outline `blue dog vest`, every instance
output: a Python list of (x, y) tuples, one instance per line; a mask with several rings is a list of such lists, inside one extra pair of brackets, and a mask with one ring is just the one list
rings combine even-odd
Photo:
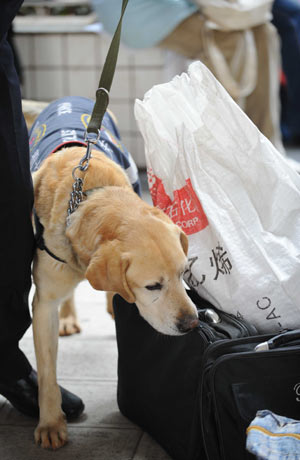
[[(30, 167), (32, 172), (38, 170), (42, 162), (51, 154), (62, 148), (72, 144), (86, 146), (84, 139), (85, 134), (95, 102), (87, 98), (79, 97), (65, 97), (52, 102), (39, 116), (33, 125), (29, 134), (30, 154)], [(106, 112), (103, 119), (100, 134), (100, 139), (93, 147), (104, 153), (108, 157), (122, 167), (126, 172), (134, 190), (137, 194), (141, 195), (141, 188), (138, 176), (138, 172), (134, 160), (121, 141), (118, 130), (110, 114)]]

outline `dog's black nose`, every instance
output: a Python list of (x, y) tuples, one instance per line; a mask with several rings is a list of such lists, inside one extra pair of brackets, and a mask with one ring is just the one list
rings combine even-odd
[(192, 315), (188, 315), (179, 320), (176, 325), (178, 329), (181, 333), (185, 333), (189, 332), (193, 329), (194, 329), (199, 325), (199, 321), (196, 317)]

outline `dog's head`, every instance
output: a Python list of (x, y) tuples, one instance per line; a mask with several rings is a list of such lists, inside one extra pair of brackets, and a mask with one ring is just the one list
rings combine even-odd
[(156, 330), (168, 335), (180, 335), (198, 326), (197, 310), (185, 291), (182, 281), (182, 277), (186, 266), (188, 243), (186, 235), (163, 214), (156, 210), (140, 220), (134, 228), (125, 228), (122, 235), (119, 239), (103, 240), (92, 256), (86, 272), (86, 277), (94, 288), (100, 290), (117, 292), (126, 300), (131, 303), (136, 303), (140, 313)]

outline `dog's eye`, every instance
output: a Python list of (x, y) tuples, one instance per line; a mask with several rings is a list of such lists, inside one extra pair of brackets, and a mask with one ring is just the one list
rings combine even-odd
[(157, 283), (153, 285), (149, 285), (145, 286), (146, 289), (151, 291), (154, 290), (160, 290), (162, 289), (162, 285), (159, 283)]

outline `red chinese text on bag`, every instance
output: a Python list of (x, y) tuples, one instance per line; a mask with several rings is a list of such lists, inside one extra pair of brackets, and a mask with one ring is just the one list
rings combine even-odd
[(201, 204), (192, 186), (190, 179), (186, 179), (186, 184), (181, 188), (173, 191), (174, 199), (172, 200), (165, 191), (165, 190), (162, 180), (152, 173), (152, 169), (148, 169), (148, 180), (151, 194), (154, 205), (163, 210), (172, 220), (175, 224), (181, 227), (184, 232), (188, 235), (194, 234), (204, 229), (208, 225), (208, 221)]

